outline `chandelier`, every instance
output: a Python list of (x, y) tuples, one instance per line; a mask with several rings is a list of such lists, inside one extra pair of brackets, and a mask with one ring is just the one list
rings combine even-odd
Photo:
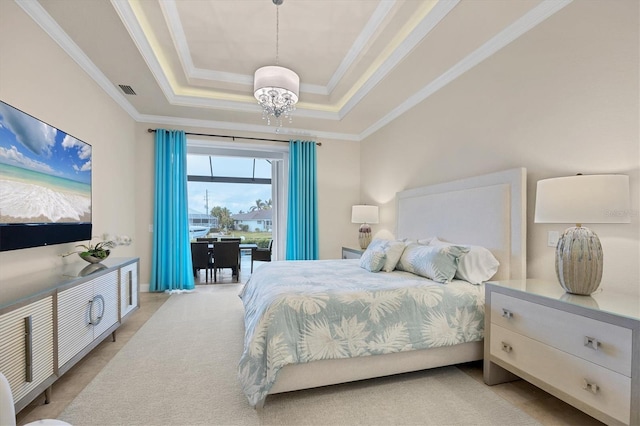
[(291, 113), (295, 110), (295, 106), (298, 101), (299, 87), (299, 76), (293, 71), (285, 67), (278, 66), (279, 52), (279, 19), (278, 6), (282, 4), (284, 0), (272, 0), (276, 7), (276, 66), (265, 66), (256, 70), (254, 77), (254, 95), (259, 104), (262, 108), (262, 118), (267, 120), (267, 124), (270, 125), (273, 118), (281, 127), (283, 117), (292, 121)]

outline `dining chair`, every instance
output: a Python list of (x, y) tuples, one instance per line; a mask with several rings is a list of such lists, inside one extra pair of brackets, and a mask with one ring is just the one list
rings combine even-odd
[[(238, 237), (220, 237), (219, 241), (229, 242), (233, 242), (238, 241), (236, 242), (242, 243), (242, 238)], [(239, 264), (238, 269), (241, 270), (241, 263), (242, 265), (241, 258), (241, 252), (239, 249), (238, 254), (238, 260)]]
[(269, 243), (267, 248), (255, 248), (252, 250), (251, 263), (251, 272), (253, 272), (253, 262), (258, 261), (271, 262), (272, 258), (273, 239), (270, 239)]
[(212, 264), (214, 278), (214, 282), (217, 282), (217, 270), (225, 268), (232, 268), (232, 277), (235, 277), (235, 282), (239, 282), (239, 256), (240, 250), (239, 245), (239, 241), (219, 241), (213, 243), (213, 266)]
[(209, 283), (209, 275), (212, 264), (209, 249), (209, 242), (191, 242), (191, 249), (193, 268), (194, 278), (199, 270), (205, 269), (206, 273), (206, 282)]

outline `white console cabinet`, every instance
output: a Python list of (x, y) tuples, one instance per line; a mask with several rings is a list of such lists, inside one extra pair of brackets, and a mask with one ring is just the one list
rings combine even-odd
[(54, 371), (54, 361), (53, 350), (54, 346), (53, 309), (53, 297), (49, 296), (0, 315), (0, 370), (11, 384), (14, 400), (19, 400), (26, 398), (36, 390), (36, 395), (40, 393), (37, 389), (45, 382), (48, 386), (53, 381)]
[(559, 284), (538, 280), (486, 283), (484, 379), (490, 385), (521, 377), (590, 415), (608, 424), (640, 425), (640, 298), (615, 294), (603, 290), (591, 296), (579, 296), (565, 293)]
[(15, 279), (0, 282), (0, 370), (8, 379), (14, 399), (16, 412), (20, 411), (41, 393), (45, 392), (47, 403), (51, 396), (51, 384), (110, 334), (115, 339), (115, 332), (126, 316), (138, 308), (138, 258), (110, 258), (97, 265), (89, 265), (82, 261), (39, 273), (27, 274)]
[(94, 279), (59, 292), (57, 305), (58, 319), (58, 365), (60, 369), (65, 369), (65, 364), (102, 335), (110, 330), (112, 326), (118, 322), (118, 271), (115, 270)]

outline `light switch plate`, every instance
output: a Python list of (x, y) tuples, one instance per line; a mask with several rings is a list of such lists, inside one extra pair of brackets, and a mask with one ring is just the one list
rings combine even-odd
[(548, 234), (548, 240), (547, 245), (550, 247), (556, 247), (559, 239), (559, 232), (557, 231), (549, 231)]

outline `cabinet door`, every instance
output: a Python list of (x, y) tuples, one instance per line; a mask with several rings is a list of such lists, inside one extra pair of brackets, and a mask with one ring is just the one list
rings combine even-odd
[(91, 322), (94, 326), (93, 339), (98, 337), (119, 320), (118, 313), (118, 271), (113, 271), (91, 281), (94, 285), (94, 298), (92, 304), (90, 315)]
[(58, 366), (61, 367), (78, 353), (85, 347), (93, 341), (93, 328), (89, 319), (90, 309), (94, 295), (93, 286), (93, 282), (90, 281), (63, 291), (58, 294)]
[(0, 321), (0, 369), (9, 382), (15, 403), (54, 374), (53, 355), (53, 298), (50, 296), (2, 315)]
[(130, 312), (138, 306), (138, 290), (137, 263), (132, 263), (134, 264), (127, 265), (121, 268), (120, 277), (120, 314), (121, 318), (125, 317)]

